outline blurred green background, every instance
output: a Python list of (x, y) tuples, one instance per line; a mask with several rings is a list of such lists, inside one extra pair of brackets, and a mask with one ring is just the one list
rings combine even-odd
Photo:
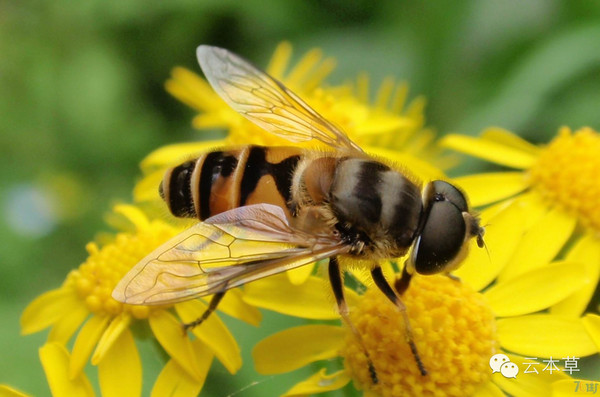
[[(295, 59), (313, 46), (338, 59), (338, 66), (328, 81), (336, 84), (367, 70), (376, 86), (388, 74), (408, 81), (413, 95), (427, 96), (427, 123), (441, 133), (454, 132), (476, 134), (485, 126), (498, 125), (510, 129), (535, 142), (545, 142), (562, 125), (600, 127), (600, 3), (595, 1), (519, 0), (426, 2), (346, 0), (267, 2), (263, 0), (83, 1), (45, 1), (23, 0), (0, 2), (0, 234), (2, 241), (0, 251), (0, 383), (9, 383), (37, 396), (49, 393), (36, 353), (46, 334), (20, 337), (18, 321), (24, 306), (40, 293), (59, 286), (67, 272), (86, 259), (84, 247), (99, 231), (108, 230), (102, 218), (115, 201), (129, 201), (141, 158), (163, 144), (201, 139), (201, 135), (189, 126), (193, 112), (164, 92), (163, 85), (173, 66), (181, 65), (197, 71), (195, 47), (202, 43), (224, 46), (264, 67), (277, 43), (286, 38), (294, 45)], [(215, 365), (208, 384), (224, 379), (228, 389), (206, 388), (206, 395), (223, 395), (244, 389), (238, 395), (264, 395), (266, 389), (281, 392), (300, 379), (298, 375), (283, 378), (257, 377), (247, 356), (243, 372), (231, 382), (224, 369)], [(267, 327), (258, 331), (230, 322), (244, 350), (273, 330)], [(153, 355), (146, 360), (157, 369), (162, 363)], [(149, 386), (157, 374), (149, 370)]]

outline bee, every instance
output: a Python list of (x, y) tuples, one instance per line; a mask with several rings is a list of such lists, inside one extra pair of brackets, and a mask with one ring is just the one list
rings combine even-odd
[[(368, 267), (374, 282), (398, 309), (405, 321), (408, 342), (422, 374), (427, 374), (413, 340), (410, 324), (401, 296), (415, 273), (424, 274), (448, 273), (456, 268), (467, 252), (469, 239), (475, 238), (482, 247), (484, 230), (475, 214), (470, 211), (465, 195), (450, 183), (440, 180), (432, 181), (423, 186), (402, 172), (371, 157), (338, 128), (319, 114), (284, 85), (238, 56), (224, 49), (204, 45), (197, 48), (197, 56), (202, 69), (211, 86), (232, 108), (263, 129), (292, 142), (318, 141), (329, 147), (328, 151), (291, 147), (246, 146), (212, 151), (167, 170), (158, 192), (174, 216), (196, 218), (200, 222), (171, 239), (149, 254), (127, 273), (113, 291), (113, 297), (122, 303), (146, 305), (170, 304), (212, 294), (208, 309), (198, 320), (184, 325), (186, 329), (198, 325), (212, 313), (228, 290), (252, 281), (329, 258), (328, 275), (341, 317), (362, 344), (362, 339), (350, 320), (348, 307), (343, 295), (343, 281), (339, 258), (349, 257)], [(401, 274), (392, 287), (386, 279), (379, 264), (380, 260), (401, 257), (411, 252)], [(364, 348), (374, 383), (378, 380), (367, 352)]]

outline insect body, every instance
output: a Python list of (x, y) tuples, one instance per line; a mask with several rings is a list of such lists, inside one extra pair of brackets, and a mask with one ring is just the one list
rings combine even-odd
[[(398, 308), (407, 326), (407, 338), (422, 374), (426, 373), (413, 341), (406, 310), (400, 298), (414, 273), (428, 274), (447, 273), (456, 267), (466, 252), (468, 240), (475, 236), (481, 247), (484, 230), (469, 209), (465, 197), (457, 188), (445, 181), (432, 181), (422, 187), (419, 182), (366, 154), (341, 131), (325, 119), (280, 83), (232, 53), (216, 47), (200, 46), (197, 52), (203, 71), (216, 92), (234, 109), (265, 130), (294, 142), (316, 140), (326, 144), (332, 151), (309, 150), (291, 147), (272, 147), (250, 146), (213, 151), (168, 170), (159, 188), (160, 194), (174, 216), (198, 218), (201, 222), (170, 240), (144, 258), (118, 284), (113, 293), (115, 299), (128, 304), (164, 304), (214, 294), (208, 310), (202, 317), (188, 326), (198, 325), (215, 309), (227, 290), (254, 280), (328, 258), (331, 284), (342, 317), (360, 340), (360, 336), (352, 326), (345, 301), (338, 257), (348, 256), (368, 261), (374, 282)], [(394, 289), (388, 284), (378, 264), (379, 259), (402, 257), (412, 248), (412, 252)], [(371, 367), (371, 372), (376, 383), (375, 370)]]
[[(300, 230), (335, 234), (348, 245), (350, 255), (375, 259), (399, 257), (404, 255), (414, 240), (423, 211), (420, 189), (406, 177), (385, 165), (364, 156), (350, 157), (338, 152), (327, 153), (283, 147), (247, 146), (239, 149), (224, 151), (214, 151), (182, 164), (168, 171), (160, 187), (160, 193), (174, 215), (182, 217), (192, 217), (205, 220), (213, 215), (237, 208), (257, 204), (272, 204), (281, 208), (292, 226)], [(462, 248), (463, 234), (457, 248)]]

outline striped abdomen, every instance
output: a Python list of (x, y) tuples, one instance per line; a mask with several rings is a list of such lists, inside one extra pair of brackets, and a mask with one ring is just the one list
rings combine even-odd
[(167, 171), (159, 189), (161, 196), (165, 201), (173, 215), (180, 217), (192, 217), (202, 220), (227, 210), (250, 204), (265, 203), (277, 205), (289, 213), (288, 204), (290, 200), (292, 175), (302, 153), (300, 149), (288, 147), (274, 147), (247, 146), (236, 149), (208, 152), (193, 160), (184, 163)]

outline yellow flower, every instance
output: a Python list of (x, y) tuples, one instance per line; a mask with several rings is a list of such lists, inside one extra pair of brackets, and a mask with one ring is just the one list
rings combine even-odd
[[(354, 334), (346, 328), (333, 325), (308, 325), (287, 329), (271, 336), (258, 343), (253, 352), (257, 372), (264, 374), (278, 374), (294, 370), (313, 362), (342, 357), (343, 369), (328, 374), (325, 368), (286, 391), (285, 396), (305, 395), (338, 389), (353, 381), (354, 386), (368, 395), (397, 396), (498, 396), (507, 393), (514, 395), (535, 396), (550, 395), (556, 381), (570, 379), (562, 365), (568, 357), (582, 357), (598, 353), (599, 347), (587, 333), (582, 319), (537, 313), (563, 297), (566, 291), (574, 291), (587, 281), (585, 277), (571, 270), (569, 263), (558, 263), (546, 269), (534, 269), (516, 280), (500, 281), (489, 290), (479, 293), (466, 283), (442, 276), (416, 276), (403, 297), (409, 315), (417, 348), (428, 373), (425, 377), (421, 375), (406, 341), (402, 318), (393, 304), (376, 288), (369, 287), (361, 296), (348, 287), (345, 292), (351, 307), (351, 318), (370, 356), (377, 375), (378, 384), (373, 383), (365, 355)], [(244, 298), (248, 303), (298, 317), (313, 319), (333, 319), (337, 317), (327, 293), (327, 283), (321, 278), (313, 276), (303, 285), (292, 285), (283, 277), (278, 276), (247, 285)], [(497, 354), (505, 354), (520, 370), (515, 379), (509, 379), (499, 372), (493, 373), (490, 360)], [(553, 289), (557, 282), (546, 288), (543, 282), (566, 275), (558, 281), (564, 286), (557, 291)], [(562, 371), (543, 370), (551, 357)], [(523, 309), (514, 309), (513, 300), (506, 297), (521, 296)], [(525, 373), (529, 361), (538, 373)], [(390, 280), (395, 276), (389, 265), (386, 275)], [(362, 278), (361, 273), (353, 272), (357, 278)]]
[[(360, 75), (354, 83), (330, 87), (324, 86), (324, 80), (336, 65), (332, 58), (324, 58), (320, 50), (312, 49), (288, 72), (292, 48), (289, 43), (283, 42), (276, 49), (266, 72), (282, 82), (327, 119), (347, 133), (349, 137), (369, 153), (408, 166), (414, 173), (433, 179), (444, 176), (427, 161), (434, 161), (443, 168), (453, 165), (454, 159), (450, 156), (442, 157), (429, 146), (435, 137), (433, 131), (424, 128), (423, 109), (426, 101), (420, 97), (407, 104), (408, 89), (405, 84), (397, 84), (390, 78), (385, 80), (379, 89), (373, 102), (369, 98), (369, 78), (364, 74)], [(166, 82), (166, 88), (173, 96), (200, 112), (193, 120), (192, 125), (199, 129), (223, 129), (228, 133), (224, 139), (200, 142), (168, 145), (153, 152), (140, 164), (146, 177), (139, 182), (134, 191), (135, 202), (157, 202), (156, 190), (164, 174), (165, 169), (202, 152), (218, 147), (247, 144), (290, 146), (290, 142), (267, 132), (258, 127), (234, 111), (219, 97), (205, 80), (189, 70), (178, 67), (173, 70), (171, 79)]]
[(505, 281), (519, 277), (528, 272), (548, 265), (561, 251), (566, 250), (565, 260), (574, 264), (588, 279), (587, 283), (551, 306), (550, 313), (578, 317), (586, 308), (600, 279), (600, 217), (598, 176), (600, 172), (600, 134), (589, 128), (583, 128), (573, 133), (564, 126), (550, 144), (539, 148), (506, 131), (498, 128), (489, 128), (478, 138), (455, 135), (449, 135), (442, 140), (442, 145), (517, 170), (510, 172), (494, 172), (457, 178), (455, 182), (467, 191), (473, 205), (477, 206), (495, 204), (487, 210), (490, 215), (488, 231), (496, 235), (497, 247), (490, 246), (490, 260), (486, 261), (483, 253), (474, 253), (469, 259), (479, 272), (469, 271), (472, 278), (470, 282), (478, 288), (483, 288), (495, 279)]
[[(113, 299), (111, 293), (120, 278), (149, 252), (177, 233), (178, 229), (160, 220), (150, 220), (135, 206), (117, 205), (114, 212), (129, 221), (131, 231), (118, 233), (113, 240), (102, 247), (92, 242), (87, 245), (89, 257), (79, 268), (70, 272), (62, 286), (41, 295), (26, 308), (21, 318), (22, 334), (30, 334), (51, 327), (47, 343), (39, 352), (53, 395), (72, 395), (64, 391), (74, 387), (81, 391), (91, 389), (83, 371), (88, 361), (97, 367), (101, 393), (106, 396), (119, 395), (135, 396), (141, 394), (142, 380), (142, 366), (131, 327), (135, 322), (148, 324), (154, 336), (170, 357), (154, 385), (153, 395), (167, 395), (179, 388), (197, 394), (201, 389), (214, 356), (233, 374), (241, 367), (241, 359), (239, 349), (233, 337), (218, 316), (212, 316), (204, 323), (193, 330), (195, 341), (182, 331), (181, 322), (189, 322), (199, 317), (207, 306), (203, 301), (195, 300), (172, 305), (179, 318), (172, 314), (169, 306), (135, 306), (123, 304)], [(253, 324), (260, 322), (260, 312), (241, 301), (241, 291), (232, 291), (219, 307), (222, 311)], [(77, 331), (71, 355), (64, 347)]]

